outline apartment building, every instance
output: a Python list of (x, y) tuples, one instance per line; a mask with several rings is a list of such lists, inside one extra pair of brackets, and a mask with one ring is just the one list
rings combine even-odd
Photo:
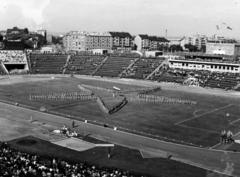
[(72, 31), (68, 33), (63, 37), (63, 45), (66, 51), (84, 51), (86, 48), (86, 37), (87, 33), (86, 32), (78, 31)]
[(111, 50), (112, 48), (112, 38), (110, 34), (111, 33), (105, 32), (106, 33), (94, 32), (75, 31), (74, 31), (67, 33), (63, 38), (63, 44), (66, 51), (89, 51), (94, 49), (98, 49)]
[(96, 49), (101, 49), (110, 51), (129, 51), (132, 49), (133, 43), (132, 36), (127, 32), (102, 32), (104, 33), (98, 32), (89, 32), (73, 31), (66, 34), (63, 39), (63, 44), (65, 48), (66, 51), (86, 51)]
[(227, 55), (235, 57), (239, 57), (240, 55), (240, 44), (235, 41), (231, 41), (227, 40), (220, 41), (210, 40), (212, 41), (208, 41), (206, 45), (206, 54), (212, 54), (223, 55)]
[(207, 40), (207, 36), (203, 35), (198, 35), (198, 34), (196, 35), (185, 37), (185, 42), (183, 43), (188, 44), (190, 44), (196, 46), (199, 50), (206, 46)]
[(102, 49), (107, 50), (111, 50), (112, 48), (112, 35), (111, 37), (110, 33), (106, 32), (102, 33), (98, 32), (91, 32), (93, 33), (89, 33), (85, 35), (85, 46), (84, 50)]
[(162, 47), (167, 47), (169, 45), (169, 41), (166, 38), (162, 37), (154, 36), (150, 36), (146, 34), (140, 34), (135, 37), (134, 41), (137, 46), (137, 50), (140, 51), (157, 50), (161, 50), (164, 48)]
[(131, 34), (127, 32), (109, 32), (112, 38), (112, 50), (123, 51), (129, 51), (131, 50), (133, 46), (133, 42)]

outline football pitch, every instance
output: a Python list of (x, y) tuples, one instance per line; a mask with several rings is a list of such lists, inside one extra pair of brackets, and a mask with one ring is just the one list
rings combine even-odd
[[(122, 91), (146, 88), (146, 85), (137, 84), (126, 82), (127, 83), (117, 81), (111, 82), (106, 79), (94, 79), (67, 77), (57, 77), (50, 79), (34, 81), (34, 75), (33, 80), (24, 82), (16, 82), (0, 85), (0, 99), (28, 106), (40, 111), (43, 108), (50, 113), (57, 113), (70, 116), (74, 119), (79, 120), (85, 120), (102, 125), (106, 124), (111, 127), (115, 126), (122, 130), (158, 139), (162, 139), (167, 141), (171, 141), (183, 144), (193, 145), (207, 147), (211, 147), (218, 143), (220, 131), (224, 129), (230, 130), (236, 135), (240, 130), (240, 102), (239, 98), (229, 97), (222, 95), (210, 94), (206, 94), (198, 92), (188, 92), (187, 88), (179, 89), (174, 90), (174, 86), (170, 89), (162, 87), (162, 90), (150, 94), (162, 97), (195, 101), (197, 104), (162, 103), (140, 102), (129, 102), (119, 111), (110, 115), (103, 113), (97, 104), (95, 100), (50, 100), (46, 99), (34, 100), (29, 99), (30, 95), (40, 95), (75, 92), (80, 92), (78, 84), (84, 84), (102, 88), (112, 89), (114, 86), (120, 88)], [(104, 91), (97, 91), (97, 93), (109, 107), (117, 102), (113, 95)]]

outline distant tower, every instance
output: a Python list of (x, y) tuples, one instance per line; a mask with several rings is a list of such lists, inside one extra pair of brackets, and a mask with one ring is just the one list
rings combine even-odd
[(46, 41), (47, 39), (47, 31), (43, 29), (39, 30), (37, 30), (37, 33), (43, 36)]
[(167, 39), (168, 34), (168, 30), (166, 28), (165, 32), (165, 36)]

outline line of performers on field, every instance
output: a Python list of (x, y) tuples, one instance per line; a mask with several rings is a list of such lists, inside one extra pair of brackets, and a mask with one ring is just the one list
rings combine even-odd
[(229, 143), (233, 143), (234, 141), (233, 137), (233, 133), (229, 130), (228, 131), (224, 130), (222, 130), (221, 133), (220, 143), (225, 144)]

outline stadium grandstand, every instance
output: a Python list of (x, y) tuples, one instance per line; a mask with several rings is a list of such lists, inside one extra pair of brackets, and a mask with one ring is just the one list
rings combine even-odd
[(130, 57), (120, 57), (110, 56), (105, 62), (94, 75), (102, 76), (113, 77), (119, 77), (123, 70), (127, 68), (134, 60), (134, 58)]
[(13, 148), (11, 148), (8, 144), (4, 142), (0, 142), (1, 165), (0, 168), (0, 176), (30, 176), (34, 177), (41, 176), (93, 176), (97, 177), (104, 176), (127, 177), (127, 176), (131, 177), (138, 176), (129, 172), (125, 170), (109, 168), (102, 168), (92, 165), (85, 163), (75, 163), (54, 158), (53, 157), (49, 158), (43, 156), (33, 155), (29, 153), (22, 152)]
[(84, 53), (85, 54), (40, 54), (32, 53), (28, 55), (23, 51), (11, 50), (1, 50), (0, 53), (1, 66), (0, 71), (2, 75), (5, 74), (19, 73), (15, 71), (21, 71), (20, 73), (43, 74), (69, 74), (92, 75), (104, 77), (115, 77), (137, 79), (143, 79), (161, 82), (170, 82), (205, 87), (227, 89), (239, 90), (240, 78), (240, 62), (236, 60), (223, 58), (225, 56), (214, 55), (198, 54), (166, 55), (159, 57), (152, 58), (142, 57), (138, 55), (134, 55), (130, 53), (110, 55), (96, 55)]
[(42, 74), (46, 73), (51, 74), (62, 74), (64, 71), (64, 67), (67, 62), (68, 56), (69, 55), (55, 54), (36, 54), (32, 53), (31, 55), (30, 53), (30, 60), (31, 66), (30, 64), (31, 71), (29, 71), (33, 74)]
[[(107, 77), (125, 78), (138, 79), (161, 82), (168, 82), (186, 85), (186, 86), (205, 87), (240, 91), (240, 63), (236, 62), (225, 62), (222, 58), (213, 59), (197, 57), (195, 58), (185, 58), (182, 56), (164, 55), (160, 57), (150, 58), (138, 56), (131, 54), (104, 55), (82, 54), (51, 54), (27, 53), (26, 51), (12, 50), (0, 50), (0, 75), (20, 73), (15, 71), (24, 71), (31, 74), (67, 74), (73, 76), (73, 74)], [(160, 117), (165, 114), (168, 116), (168, 112), (161, 114), (157, 103), (160, 103), (163, 110), (168, 108), (176, 108), (175, 102), (180, 103), (184, 101), (178, 98), (153, 95), (146, 95), (155, 90), (161, 90), (161, 87), (154, 87), (150, 89), (136, 87), (131, 89), (126, 88), (125, 93), (121, 86), (115, 85), (111, 86), (114, 90), (105, 92), (108, 89), (99, 87), (98, 77), (92, 83), (91, 89), (86, 89), (88, 85), (78, 85), (78, 89), (73, 83), (79, 84), (80, 80), (73, 78), (74, 82), (67, 78), (63, 82), (70, 87), (61, 88), (62, 81), (52, 80), (51, 76), (51, 85), (54, 81), (56, 85), (49, 87), (50, 83), (42, 88), (38, 88), (43, 83), (37, 82), (33, 85), (26, 83), (13, 85), (15, 90), (24, 85), (26, 94), (32, 93), (44, 94), (42, 95), (35, 95), (42, 97), (46, 92), (52, 96), (51, 92), (55, 94), (60, 93), (67, 94), (66, 90), (70, 90), (75, 91), (80, 88), (92, 94), (96, 92), (96, 104), (86, 99), (82, 104), (79, 100), (73, 101), (64, 98), (59, 102), (56, 97), (51, 100), (43, 100), (29, 101), (28, 95), (24, 101), (25, 95), (21, 96), (23, 92), (17, 92), (16, 95), (19, 96), (13, 104), (20, 107), (25, 104), (33, 104), (39, 111), (47, 113), (59, 115), (69, 118), (81, 117), (94, 115), (101, 120), (99, 122), (93, 119), (84, 120), (84, 124), (89, 122), (93, 122), (100, 126), (102, 122), (102, 117), (108, 118), (111, 116), (122, 117), (126, 117), (127, 119), (104, 119), (103, 128), (113, 128), (113, 132), (117, 130), (131, 132), (142, 135), (161, 139), (188, 145), (197, 146), (205, 143), (205, 141), (211, 141), (219, 131), (224, 125), (220, 124), (217, 133), (214, 128), (214, 135), (210, 129), (200, 129), (207, 124), (202, 124), (198, 127), (193, 127), (194, 131), (188, 132), (189, 127), (185, 128), (194, 119), (188, 119), (176, 122), (174, 126), (170, 123), (174, 130), (171, 130), (169, 136), (165, 130), (169, 129), (165, 124), (162, 129), (159, 126), (163, 121), (156, 122), (156, 117), (153, 122), (150, 118), (156, 115)], [(73, 163), (58, 159), (55, 166), (51, 164), (48, 159), (40, 160), (44, 157), (35, 156), (18, 151), (11, 148), (2, 142), (0, 142), (0, 152), (3, 157), (11, 157), (10, 160), (2, 161), (0, 168), (0, 177), (2, 170), (8, 171), (6, 176), (17, 176), (18, 172), (24, 173), (30, 176), (41, 174), (55, 174), (59, 176), (82, 174), (83, 171), (88, 171), (81, 176), (95, 176), (91, 174), (106, 174), (105, 176), (122, 176), (135, 176), (127, 171), (110, 168), (96, 168), (89, 164)], [(121, 113), (129, 114), (130, 109), (141, 109), (140, 104), (146, 105), (149, 103), (154, 108), (141, 117), (150, 114), (141, 122), (135, 121), (142, 118), (136, 114), (132, 122), (127, 121), (129, 116), (122, 116)], [(193, 136), (198, 138), (200, 134), (206, 137), (201, 131), (208, 132), (208, 137), (201, 142), (198, 140), (192, 143), (189, 135), (194, 132)], [(179, 105), (179, 109), (187, 110), (192, 110), (191, 105)], [(231, 106), (231, 110), (238, 110), (238, 106), (228, 104), (219, 108), (227, 108)], [(29, 119), (29, 123), (38, 126), (38, 121), (33, 120), (31, 115)], [(3, 98), (12, 99), (7, 92), (3, 91)], [(22, 162), (34, 160), (34, 164), (22, 163), (26, 165), (21, 166)], [(211, 116), (212, 110), (215, 112), (216, 108), (208, 111), (207, 118)], [(138, 131), (131, 127), (142, 124)], [(162, 130), (161, 136), (156, 135), (158, 128)], [(126, 129), (121, 121), (131, 125)], [(80, 127), (75, 130), (82, 131), (85, 135), (85, 129)], [(117, 122), (113, 127), (110, 123), (115, 120)], [(155, 125), (157, 128), (148, 133)], [(180, 138), (183, 138), (177, 134), (183, 134), (184, 141)], [(98, 107), (105, 113), (98, 112)], [(229, 113), (222, 109), (224, 115)], [(68, 169), (61, 171), (58, 167)], [(167, 153), (164, 157), (172, 157)], [(213, 115), (210, 120), (216, 120)], [(202, 123), (197, 119), (196, 124)], [(150, 122), (146, 127), (145, 122)], [(50, 161), (56, 161), (51, 157)], [(10, 87), (3, 87), (11, 90)], [(215, 125), (211, 121), (209, 124)], [(88, 114), (87, 111), (94, 113)], [(84, 110), (82, 113), (78, 110)], [(157, 111), (152, 113), (153, 109)], [(175, 112), (179, 118), (178, 112)], [(44, 121), (48, 119), (44, 117)]]
[(76, 74), (87, 75), (91, 75), (103, 61), (106, 57), (107, 56), (101, 55), (74, 55), (70, 57), (68, 62), (67, 64), (67, 68), (65, 74), (73, 73)]
[(141, 58), (137, 60), (136, 61), (135, 63), (125, 70), (125, 71), (122, 76), (122, 77), (129, 78), (140, 79), (144, 79), (150, 74), (162, 63), (165, 58), (161, 57), (162, 58)]
[(25, 73), (29, 70), (27, 61), (27, 57), (25, 52), (20, 50), (0, 50), (1, 69), (5, 74), (18, 73)]

